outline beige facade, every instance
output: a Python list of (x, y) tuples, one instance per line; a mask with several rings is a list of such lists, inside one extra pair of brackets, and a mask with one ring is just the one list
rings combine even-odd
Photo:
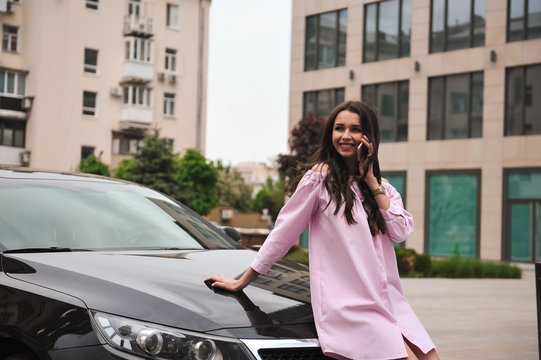
[[(13, 29), (17, 29), (15, 48), (4, 42), (0, 58), (0, 68), (6, 75), (13, 72), (25, 83), (24, 92), (2, 91), (2, 100), (18, 100), (21, 104), (6, 107), (0, 100), (0, 120), (8, 131), (0, 145), (0, 165), (23, 165), (39, 168), (67, 171), (75, 170), (82, 156), (92, 152), (113, 168), (134, 149), (136, 143), (155, 128), (160, 129), (161, 136), (173, 139), (175, 153), (190, 148), (204, 150), (209, 10), (210, 0), (87, 0), (65, 1), (43, 0), (0, 0), (0, 21), (5, 39)], [(18, 136), (8, 137), (16, 132)]]
[[(477, 256), (483, 259), (498, 260), (506, 257), (502, 248), (506, 242), (502, 233), (504, 218), (504, 169), (523, 168), (534, 168), (537, 172), (541, 167), (541, 135), (513, 136), (504, 136), (504, 118), (507, 68), (541, 63), (541, 38), (523, 41), (507, 42), (506, 37), (507, 10), (508, 0), (486, 0), (485, 45), (458, 50), (430, 53), (431, 19), (431, 0), (411, 0), (411, 44), (409, 56), (381, 61), (363, 62), (363, 33), (366, 5), (376, 2), (372, 0), (293, 0), (289, 128), (303, 116), (303, 97), (306, 92), (323, 89), (341, 88), (345, 89), (345, 99), (361, 99), (362, 85), (409, 80), (408, 127), (407, 141), (382, 143), (380, 147), (380, 160), (383, 171), (401, 171), (406, 173), (407, 207), (416, 220), (416, 229), (413, 235), (407, 239), (407, 246), (421, 252), (426, 251), (428, 243), (425, 219), (428, 215), (427, 202), (427, 172), (434, 170), (456, 170), (473, 169), (480, 172), (478, 238)], [(473, 138), (427, 140), (427, 130), (429, 98), (429, 79), (438, 76), (472, 72), (484, 72), (482, 122), (482, 136)], [(307, 16), (334, 11), (347, 8), (347, 29), (345, 65), (325, 69), (305, 71), (305, 40)], [(541, 93), (535, 89), (533, 105), (538, 107), (541, 102)], [(539, 218), (535, 229), (540, 229)], [(534, 237), (533, 242), (540, 240)]]

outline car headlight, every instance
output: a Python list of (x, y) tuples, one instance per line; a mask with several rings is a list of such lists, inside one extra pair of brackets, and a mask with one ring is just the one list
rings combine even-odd
[(247, 360), (251, 358), (246, 355), (244, 348), (238, 340), (224, 337), (213, 336), (151, 324), (100, 312), (92, 312), (92, 316), (101, 334), (111, 346), (119, 350), (156, 359), (197, 360)]

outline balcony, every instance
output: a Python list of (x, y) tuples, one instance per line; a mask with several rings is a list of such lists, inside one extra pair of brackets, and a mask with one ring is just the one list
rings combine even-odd
[(146, 62), (134, 60), (127, 60), (123, 63), (122, 76), (123, 81), (151, 81), (153, 78), (154, 69), (153, 63)]
[(124, 130), (129, 129), (137, 129), (146, 130), (151, 128), (153, 117), (153, 109), (149, 107), (136, 106), (132, 105), (126, 105), (121, 108), (120, 115), (120, 129)]
[(0, 165), (9, 166), (27, 166), (30, 159), (24, 156), (29, 156), (29, 152), (25, 151), (24, 152), (24, 148), (17, 147), (5, 146), (0, 145)]
[(125, 36), (132, 35), (141, 36), (145, 37), (149, 37), (153, 36), (154, 30), (153, 26), (154, 24), (152, 18), (141, 16), (137, 16), (133, 15), (125, 15), (124, 20), (123, 32)]

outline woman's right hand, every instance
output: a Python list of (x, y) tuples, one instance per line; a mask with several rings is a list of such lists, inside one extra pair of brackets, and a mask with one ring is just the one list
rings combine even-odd
[(239, 278), (238, 280), (230, 278), (226, 276), (220, 275), (217, 275), (206, 278), (204, 281), (209, 282), (211, 287), (218, 287), (227, 290), (235, 292), (242, 290), (246, 285), (243, 285), (242, 281)]

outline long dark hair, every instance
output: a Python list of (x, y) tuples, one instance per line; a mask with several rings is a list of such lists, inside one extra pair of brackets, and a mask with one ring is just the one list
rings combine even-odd
[[(378, 151), (380, 139), (380, 134), (378, 120), (375, 112), (370, 106), (359, 101), (350, 101), (338, 105), (329, 116), (318, 149), (308, 163), (303, 165), (305, 170), (311, 168), (315, 165), (327, 164), (327, 173), (324, 183), (327, 190), (336, 203), (334, 214), (338, 213), (342, 205), (345, 204), (344, 213), (349, 224), (356, 223), (352, 211), (355, 198), (355, 194), (351, 188), (352, 182), (357, 182), (359, 188), (364, 196), (363, 206), (368, 216), (368, 224), (372, 235), (379, 233), (386, 233), (386, 225), (372, 192), (364, 181), (371, 162), (373, 163), (373, 172), (379, 184), (381, 184), (381, 174), (378, 157)], [(344, 159), (336, 150), (332, 142), (332, 135), (336, 118), (340, 112), (345, 110), (359, 115), (362, 130), (374, 147), (372, 156), (364, 158), (360, 164), (363, 170), (362, 175), (357, 165), (353, 176), (349, 173)], [(291, 189), (295, 189), (302, 175), (293, 181)]]

